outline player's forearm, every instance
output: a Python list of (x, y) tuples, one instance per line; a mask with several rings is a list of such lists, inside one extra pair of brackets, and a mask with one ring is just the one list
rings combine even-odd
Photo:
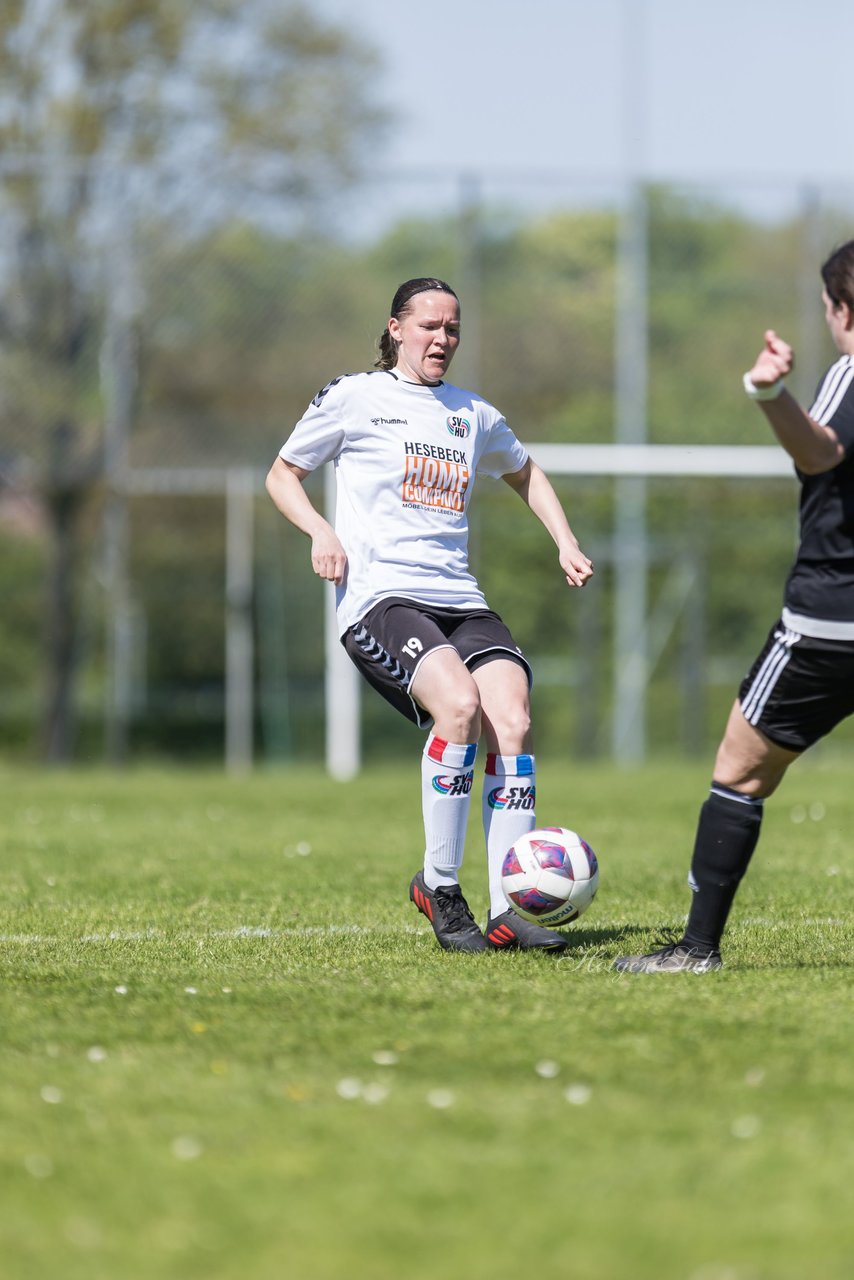
[(833, 468), (844, 458), (844, 450), (833, 430), (814, 421), (785, 388), (777, 398), (758, 402), (781, 445), (792, 458), (799, 470), (805, 474), (818, 474)]
[(570, 527), (566, 515), (550, 481), (540, 467), (532, 461), (530, 474), (524, 487), (518, 491), (533, 513), (544, 526), (559, 549), (570, 547), (578, 547), (578, 542)]

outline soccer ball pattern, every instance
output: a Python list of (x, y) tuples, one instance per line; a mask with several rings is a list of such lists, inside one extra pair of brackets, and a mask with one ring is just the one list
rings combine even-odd
[(535, 829), (521, 837), (506, 854), (502, 866), (502, 888), (510, 906), (523, 918), (544, 926), (552, 926), (570, 923), (589, 907), (598, 889), (599, 877), (598, 860), (590, 846), (575, 832), (560, 827)]

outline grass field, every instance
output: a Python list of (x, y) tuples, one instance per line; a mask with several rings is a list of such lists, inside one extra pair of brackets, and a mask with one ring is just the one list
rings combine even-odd
[[(417, 758), (336, 786), (308, 767), (232, 781), (215, 772), (52, 773), (0, 768), (0, 956), (0, 1276), (5, 1280), (408, 1280), (496, 1280), (521, 1274), (551, 1280), (848, 1280), (854, 1272), (854, 1124), (851, 1007), (854, 792), (850, 760), (802, 762), (768, 808), (762, 846), (737, 904), (721, 973), (701, 976), (615, 975), (612, 957), (645, 947), (684, 919), (686, 862), (709, 764), (658, 765), (633, 772), (541, 762), (539, 822), (576, 826), (600, 854), (603, 881), (595, 904), (570, 930), (575, 945), (563, 958), (493, 954), (464, 957), (442, 953), (406, 893), (421, 856)], [(464, 885), (478, 916), (486, 909), (477, 815), (474, 811)]]

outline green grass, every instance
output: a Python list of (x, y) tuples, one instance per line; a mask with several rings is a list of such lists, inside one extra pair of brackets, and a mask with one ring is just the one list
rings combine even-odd
[[(802, 762), (769, 805), (761, 848), (737, 903), (720, 974), (665, 976), (614, 974), (613, 956), (645, 947), (685, 918), (687, 859), (709, 766), (683, 763), (628, 771), (541, 762), (539, 821), (577, 827), (601, 855), (602, 888), (590, 911), (570, 929), (575, 945), (564, 958), (492, 954), (464, 958), (443, 953), (405, 895), (421, 853), (417, 752), (406, 766), (374, 767), (355, 783), (337, 786), (309, 768), (232, 780), (203, 772), (66, 773), (0, 769), (0, 957), (0, 1272), (4, 1280), (434, 1280), (501, 1280), (521, 1273), (551, 1280), (848, 1280), (854, 1270), (854, 1233), (849, 1205), (854, 1165), (850, 994), (854, 937), (850, 844), (854, 807), (850, 760)], [(476, 799), (463, 884), (479, 916), (486, 910)]]

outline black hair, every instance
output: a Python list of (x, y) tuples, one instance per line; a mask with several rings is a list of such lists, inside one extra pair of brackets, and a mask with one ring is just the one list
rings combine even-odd
[(821, 273), (827, 295), (836, 308), (844, 301), (854, 315), (854, 239), (839, 247), (830, 255), (821, 268)]
[[(421, 292), (434, 291), (447, 293), (459, 300), (453, 288), (443, 280), (436, 278), (413, 278), (400, 285), (396, 291), (390, 309), (390, 317), (400, 319), (410, 308), (412, 298)], [(392, 370), (397, 363), (397, 346), (386, 328), (379, 339), (379, 357), (375, 362), (375, 367), (384, 370)]]

